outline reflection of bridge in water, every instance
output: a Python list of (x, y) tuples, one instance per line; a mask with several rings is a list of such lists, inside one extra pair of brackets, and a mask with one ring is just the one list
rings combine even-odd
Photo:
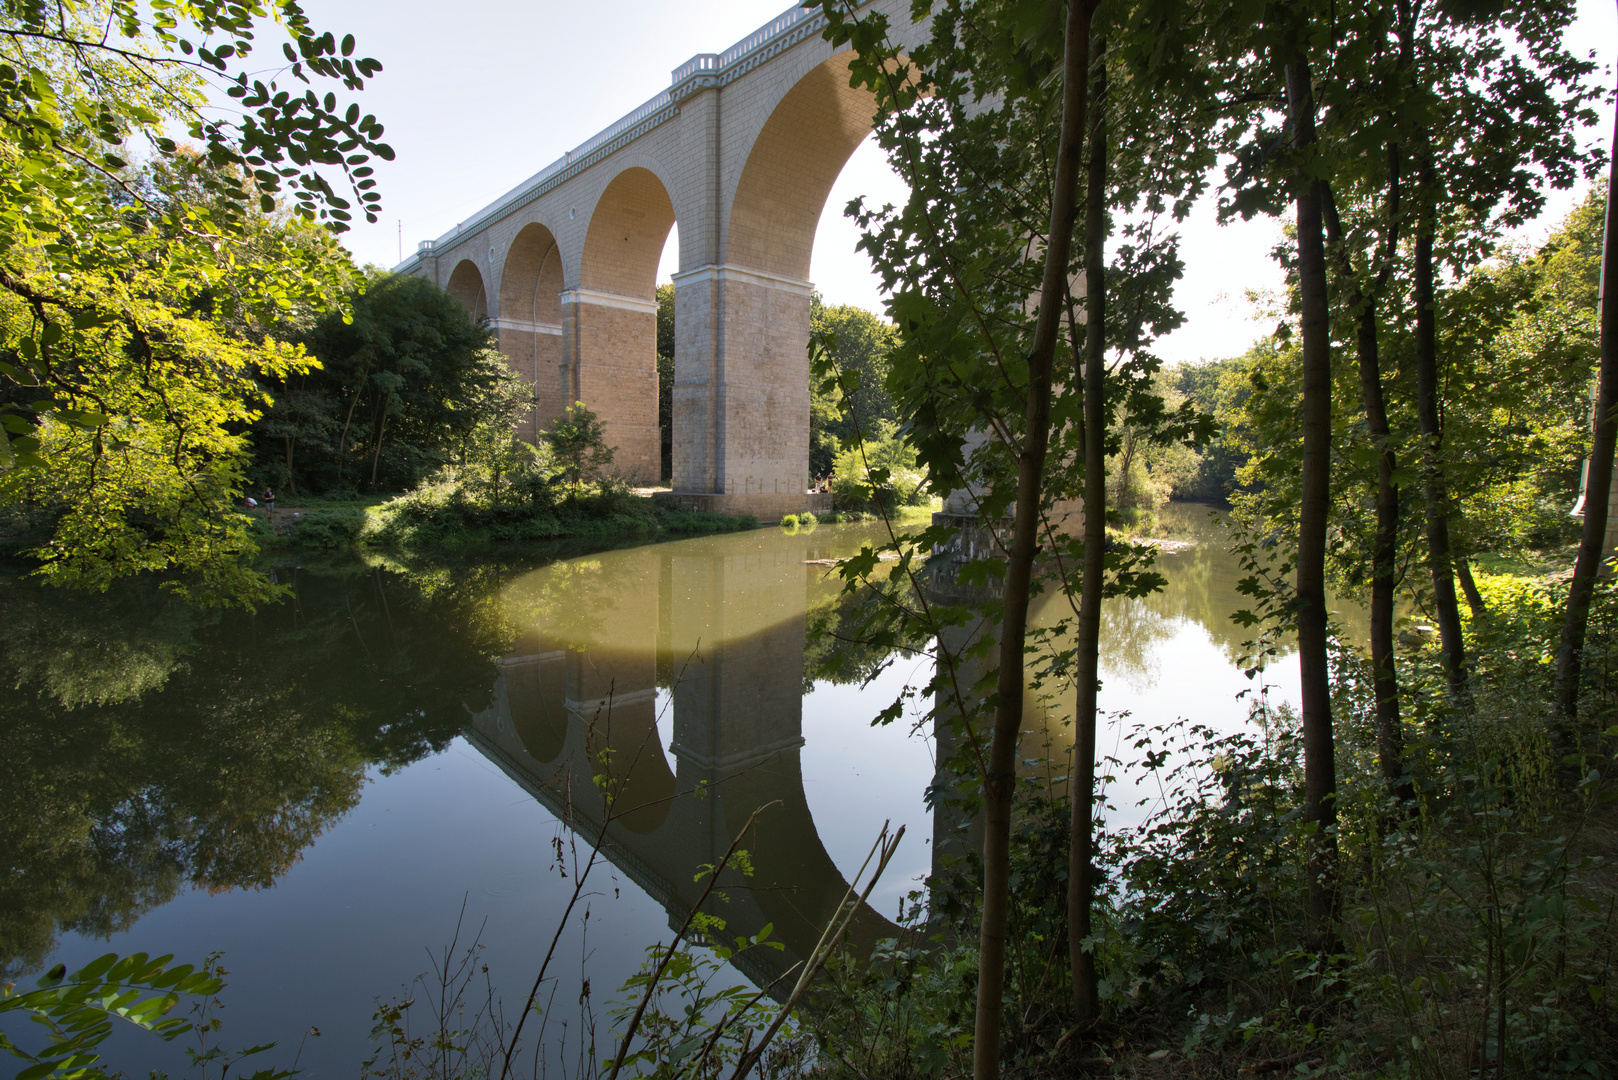
[[(693, 878), (704, 864), (715, 864), (754, 810), (774, 801), (745, 842), (755, 870), (750, 880), (728, 872), (722, 883), (730, 900), (708, 906), (726, 921), (726, 936), (754, 935), (769, 923), (785, 950), (751, 949), (735, 962), (756, 985), (767, 985), (810, 953), (849, 885), (819, 838), (805, 795), (801, 768), (806, 611), (810, 594), (836, 589), (809, 560), (844, 554), (851, 543), (843, 529), (795, 537), (772, 529), (751, 534), (740, 548), (735, 537), (700, 539), (613, 552), (554, 564), (517, 579), (505, 593), (506, 615), (524, 628), (511, 654), (501, 660), (493, 704), (473, 719), (468, 736), (474, 745), (561, 820), (573, 822), (585, 842), (599, 835), (606, 808), (602, 785), (619, 792), (602, 853), (668, 911), (671, 928), (681, 925), (705, 886)], [(864, 949), (898, 928), (867, 907), (856, 918), (850, 935)], [(660, 686), (672, 702), (672, 766), (657, 732)], [(833, 531), (845, 537), (835, 551), (824, 540)]]

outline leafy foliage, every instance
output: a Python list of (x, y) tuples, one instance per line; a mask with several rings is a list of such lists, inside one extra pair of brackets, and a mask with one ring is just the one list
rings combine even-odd
[(616, 448), (606, 445), (605, 424), (582, 402), (574, 402), (542, 437), (562, 469), (576, 493), (585, 475), (594, 475), (612, 463)]
[(274, 390), (274, 403), (254, 426), (255, 476), (285, 489), (289, 494), (406, 489), (447, 464), (506, 451), (515, 418), (533, 404), (494, 347), (491, 332), (473, 321), (461, 305), (430, 281), (414, 276), (374, 275), (348, 297), (351, 313), (332, 312), (303, 334), (304, 345), (320, 364), (280, 378)]
[[(184, 997), (201, 999), (204, 1008), (225, 986), (214, 956), (199, 969), (189, 964), (171, 966), (172, 956), (151, 957), (138, 953), (127, 956), (106, 954), (69, 975), (61, 964), (39, 977), (35, 989), (20, 992), (8, 983), (0, 994), (0, 1015), (11, 1012), (27, 1016), (46, 1029), (47, 1046), (35, 1054), (0, 1032), (0, 1048), (32, 1064), (15, 1074), (19, 1080), (107, 1080), (97, 1048), (111, 1035), (115, 1021), (122, 1020), (171, 1041), (196, 1029), (190, 1021), (169, 1015)], [(273, 1044), (228, 1054), (216, 1048), (189, 1052), (194, 1062), (219, 1064), (227, 1071), (242, 1060), (272, 1048)], [(263, 1069), (253, 1073), (247, 1080), (283, 1080), (295, 1074), (282, 1070)]]
[[(298, 352), (271, 337), (272, 326), (296, 309), (330, 307), (352, 269), (300, 225), (267, 219), (282, 196), (296, 217), (340, 232), (357, 206), (374, 222), (379, 198), (368, 160), (393, 156), (375, 119), (314, 90), (318, 81), (358, 92), (380, 64), (354, 55), (354, 38), (316, 32), (293, 0), (241, 7), (211, 1), (153, 4), (54, 2), (8, 6), (0, 17), (0, 224), (0, 499), (54, 520), (51, 540), (34, 551), (56, 583), (103, 589), (116, 577), (161, 571), (183, 596), (255, 604), (272, 593), (244, 562), (254, 545), (233, 505), (242, 486), (243, 430), (265, 403), (260, 381), (285, 379), (309, 366)], [(256, 32), (267, 21), (283, 31), (288, 78), (309, 88), (297, 95), (250, 71)], [(204, 109), (208, 75), (247, 112), (221, 116)], [(168, 137), (173, 125), (203, 146), (200, 153)], [(154, 162), (143, 172), (125, 160), (140, 149)], [(329, 173), (340, 177), (353, 198), (340, 196)]]

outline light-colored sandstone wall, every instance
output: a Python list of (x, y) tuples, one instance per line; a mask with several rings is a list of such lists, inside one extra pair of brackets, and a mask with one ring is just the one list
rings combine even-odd
[(574, 289), (563, 296), (564, 330), (569, 349), (568, 362), (576, 399), (585, 403), (605, 424), (607, 441), (617, 449), (611, 471), (633, 484), (655, 484), (661, 471), (661, 445), (657, 414), (656, 335), (655, 303), (634, 311), (632, 299)]

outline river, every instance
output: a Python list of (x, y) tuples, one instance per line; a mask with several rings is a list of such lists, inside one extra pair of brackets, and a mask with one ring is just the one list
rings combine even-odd
[[(925, 659), (897, 659), (867, 685), (806, 678), (807, 622), (834, 607), (840, 584), (825, 564), (867, 543), (875, 527), (852, 523), (791, 534), (777, 528), (595, 553), (553, 548), (488, 561), (434, 562), (344, 559), (275, 568), (293, 598), (255, 613), (199, 611), (138, 585), (91, 597), (41, 588), (12, 568), (0, 574), (6, 717), (0, 728), (0, 848), (10, 871), (0, 886), (0, 953), (10, 978), (61, 961), (71, 968), (107, 951), (169, 953), (191, 962), (218, 950), (228, 971), (223, 1043), (280, 1042), (264, 1064), (297, 1064), (311, 1076), (352, 1076), (378, 1043), (368, 1037), (376, 999), (396, 996), (456, 934), (481, 940), (495, 990), (514, 1013), (574, 887), (573, 838), (595, 836), (608, 812), (600, 790), (617, 793), (602, 863), (559, 947), (545, 1039), (554, 1057), (577, 1052), (579, 1024), (597, 1018), (648, 947), (683, 919), (703, 887), (693, 876), (761, 806), (752, 880), (730, 894), (728, 932), (752, 934), (768, 923), (785, 949), (755, 952), (739, 973), (759, 982), (806, 953), (885, 820), (907, 828), (906, 840), (855, 929), (866, 940), (882, 934), (929, 869), (934, 828), (922, 796), (934, 776), (934, 746), (925, 725), (869, 723), (906, 686), (926, 682)], [(1245, 724), (1253, 682), (1231, 663), (1246, 635), (1229, 618), (1244, 602), (1223, 530), (1205, 506), (1166, 507), (1163, 592), (1113, 605), (1104, 628), (1102, 753), (1129, 761), (1132, 729), (1185, 717), (1228, 731)], [(109, 1044), (120, 1068), (184, 1070), (181, 1050), (129, 1031)], [(1138, 821), (1157, 793), (1150, 778), (1124, 772), (1110, 793), (1113, 824)], [(1296, 665), (1283, 658), (1264, 674), (1272, 701), (1296, 700)], [(1055, 721), (1040, 736), (1057, 759), (1067, 734)], [(1035, 621), (1060, 619), (1060, 598), (1045, 596)]]

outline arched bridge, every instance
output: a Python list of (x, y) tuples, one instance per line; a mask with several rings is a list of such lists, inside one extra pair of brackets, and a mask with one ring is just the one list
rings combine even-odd
[[(493, 326), (517, 374), (532, 384), (539, 405), (523, 431), (530, 438), (578, 399), (604, 419), (620, 473), (634, 482), (656, 482), (661, 471), (656, 368), (656, 271), (670, 229), (679, 222), (672, 460), (674, 499), (687, 508), (754, 514), (765, 520), (820, 507), (807, 490), (809, 393), (806, 350), (812, 285), (808, 278), (814, 233), (827, 196), (844, 163), (873, 126), (870, 93), (849, 86), (849, 53), (823, 40), (824, 15), (795, 6), (720, 54), (700, 54), (673, 71), (671, 86), (436, 240), (426, 241), (397, 271), (431, 277)], [(878, 0), (903, 48), (924, 31), (910, 20), (907, 0)]]

